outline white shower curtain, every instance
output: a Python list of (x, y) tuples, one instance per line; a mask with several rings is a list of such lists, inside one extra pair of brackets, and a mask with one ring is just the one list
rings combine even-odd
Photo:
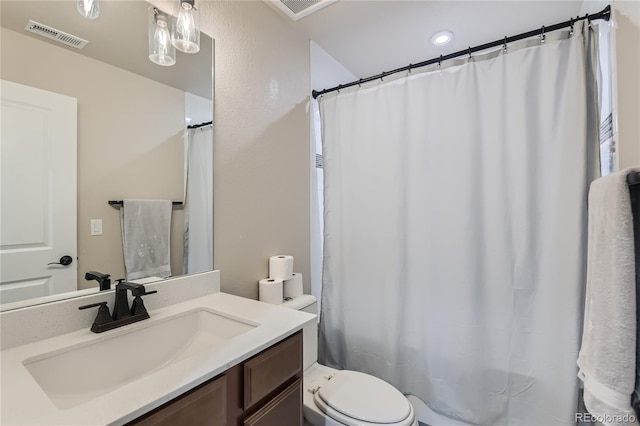
[(394, 80), (326, 96), (320, 101), (323, 126), (325, 217), (323, 289), (321, 327), (321, 360), (329, 365), (371, 373), (422, 399), (438, 413), (479, 425), (542, 425), (575, 424), (578, 388), (576, 361), (579, 347), (584, 282), (586, 189), (597, 172), (597, 113), (592, 51), (595, 47), (590, 28), (576, 23), (573, 36), (567, 31), (548, 34), (545, 43), (531, 40), (433, 72), (414, 73)]
[(183, 273), (189, 274), (213, 270), (213, 129), (211, 126), (187, 130), (187, 169), (185, 216), (184, 254)]

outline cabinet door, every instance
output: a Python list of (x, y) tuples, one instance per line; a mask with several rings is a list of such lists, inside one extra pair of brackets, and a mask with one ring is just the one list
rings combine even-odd
[(134, 420), (130, 425), (153, 426), (227, 426), (227, 405), (226, 396), (227, 383), (226, 376), (221, 376), (173, 400), (140, 419)]
[(281, 426), (285, 425), (290, 426), (302, 425), (303, 420), (302, 399), (302, 379), (298, 379), (258, 411), (243, 421), (243, 426)]
[(244, 410), (248, 409), (295, 377), (300, 377), (302, 373), (302, 334), (299, 332), (266, 350), (244, 363)]

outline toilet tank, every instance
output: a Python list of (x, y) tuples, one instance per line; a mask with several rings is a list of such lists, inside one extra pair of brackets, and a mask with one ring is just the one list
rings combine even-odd
[[(312, 365), (317, 362), (318, 346), (318, 325), (317, 321), (313, 321), (313, 322), (304, 326), (303, 331), (303, 368), (305, 370)], [(281, 306), (313, 314), (317, 316), (317, 301), (315, 297), (310, 295), (303, 295), (291, 299), (284, 302)]]
[(302, 295), (297, 297), (291, 298), (283, 302), (281, 306), (310, 313), (317, 315), (317, 300), (314, 296), (310, 295)]

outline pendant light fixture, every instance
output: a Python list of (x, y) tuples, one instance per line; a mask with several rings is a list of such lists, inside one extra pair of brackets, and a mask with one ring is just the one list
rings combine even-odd
[(179, 5), (173, 27), (172, 38), (173, 45), (179, 50), (186, 53), (197, 53), (200, 48), (199, 12), (195, 5), (195, 0), (178, 0)]
[(156, 64), (163, 66), (173, 66), (176, 62), (176, 52), (171, 40), (171, 35), (169, 29), (169, 24), (170, 20), (169, 16), (165, 13), (152, 6), (149, 9), (148, 34), (149, 46), (149, 59)]
[(95, 19), (99, 17), (100, 9), (98, 0), (77, 0), (77, 8), (79, 13), (84, 17), (88, 19)]

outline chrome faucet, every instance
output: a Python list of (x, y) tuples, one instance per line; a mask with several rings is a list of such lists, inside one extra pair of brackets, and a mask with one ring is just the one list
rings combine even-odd
[[(158, 291), (146, 291), (144, 285), (140, 284), (127, 282), (123, 279), (117, 280), (115, 292), (115, 304), (112, 316), (109, 312), (107, 302), (102, 302), (88, 305), (80, 306), (80, 310), (94, 307), (98, 307), (98, 313), (91, 328), (94, 333), (99, 333), (149, 318), (149, 315), (145, 307), (141, 296), (156, 293)], [(128, 297), (128, 293), (129, 289), (134, 297), (133, 304), (129, 308)]]

